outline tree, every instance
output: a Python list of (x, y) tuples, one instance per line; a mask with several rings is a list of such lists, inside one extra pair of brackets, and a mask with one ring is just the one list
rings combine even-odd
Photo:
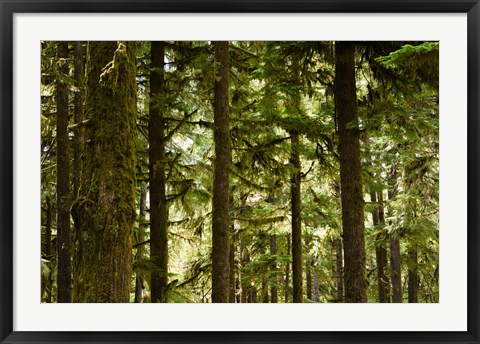
[(293, 303), (299, 303), (303, 302), (303, 277), (302, 268), (303, 264), (302, 249), (301, 213), (301, 166), (299, 150), (300, 141), (299, 134), (294, 131), (290, 131), (292, 145), (291, 162), (295, 170), (294, 174), (291, 181), (291, 196), (292, 218), (292, 270), (293, 292)]
[(168, 237), (167, 239), (168, 215), (165, 185), (165, 130), (164, 113), (165, 109), (164, 102), (165, 96), (164, 73), (164, 68), (165, 46), (164, 42), (152, 41), (151, 46), (150, 93), (149, 120), (148, 124), (149, 130), (149, 174), (150, 196), (150, 255), (154, 267), (151, 276), (151, 302), (167, 302), (168, 264)]
[(225, 41), (214, 42), (215, 57), (214, 59), (216, 66), (215, 70), (214, 105), (214, 134), (215, 150), (213, 192), (212, 211), (212, 303), (228, 302), (229, 280), (229, 230), (230, 226), (229, 217), (229, 177), (231, 154), (229, 140), (229, 107), (228, 103), (229, 71), (229, 43)]
[(355, 42), (335, 42), (335, 104), (338, 121), (340, 166), (342, 210), (344, 255), (345, 267), (345, 302), (367, 302), (366, 287), (366, 280), (364, 218), (364, 205), (362, 185), (359, 137), (357, 113), (355, 70), (354, 58), (355, 52)]
[(69, 70), (68, 61), (69, 55), (68, 46), (68, 42), (62, 41), (57, 44), (58, 70), (59, 77), (57, 79), (57, 95), (56, 99), (57, 103), (57, 243), (58, 265), (57, 281), (58, 295), (58, 303), (65, 303), (71, 302), (71, 269), (70, 224), (70, 208), (71, 200), (69, 183), (68, 126), (69, 119), (68, 104), (68, 95), (67, 78)]
[(89, 122), (85, 132), (84, 153), (81, 182), (78, 195), (72, 207), (72, 214), (76, 223), (74, 269), (73, 302), (129, 302), (132, 267), (132, 235), (135, 218), (135, 159), (136, 79), (135, 50), (133, 42), (116, 42), (102, 41), (88, 43), (86, 77), (85, 114)]

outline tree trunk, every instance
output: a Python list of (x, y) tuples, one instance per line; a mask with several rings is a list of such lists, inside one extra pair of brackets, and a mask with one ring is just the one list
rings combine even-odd
[(74, 119), (75, 123), (74, 136), (74, 158), (73, 162), (74, 166), (73, 177), (73, 194), (75, 198), (77, 196), (80, 183), (81, 161), (83, 138), (83, 104), (84, 98), (83, 94), (84, 82), (84, 70), (83, 51), (82, 42), (76, 41), (74, 44), (74, 77), (76, 90), (74, 94)]
[[(377, 270), (378, 297), (379, 303), (387, 303), (387, 278), (385, 272), (387, 265), (387, 252), (382, 244), (379, 243), (375, 245), (375, 247)], [(372, 211), (372, 215), (373, 225), (377, 227), (380, 223), (379, 216), (379, 208), (377, 208)], [(372, 191), (371, 190), (370, 195), (371, 202), (375, 204), (379, 207), (379, 203), (377, 200), (376, 192)], [(376, 237), (376, 242), (381, 242), (383, 237), (382, 233), (378, 233)]]
[(391, 270), (392, 295), (392, 303), (402, 303), (402, 296), (401, 273), (401, 268), (400, 245), (398, 232), (394, 232), (390, 234), (390, 248), (391, 254), (390, 258)]
[(270, 293), (271, 299), (271, 303), (278, 303), (277, 277), (276, 274), (277, 270), (276, 257), (277, 252), (276, 241), (276, 235), (274, 235), (276, 234), (270, 235), (270, 255), (275, 257), (275, 259), (272, 263), (271, 270), (271, 288)]
[(243, 303), (247, 303), (247, 285), (246, 283), (243, 279), (244, 269), (247, 258), (245, 252), (244, 242), (241, 236), (240, 239), (240, 279), (241, 289), (240, 302)]
[(236, 275), (235, 260), (235, 256), (234, 235), (234, 231), (232, 227), (232, 240), (230, 244), (229, 259), (229, 267), (230, 271), (229, 276), (229, 303), (235, 303), (236, 299), (235, 277)]
[(319, 302), (319, 286), (318, 273), (316, 268), (314, 268), (313, 271), (313, 301), (315, 302)]
[(229, 176), (230, 162), (229, 123), (228, 89), (229, 85), (229, 60), (228, 41), (220, 41), (214, 43), (215, 53), (214, 59), (215, 63), (214, 109), (214, 139), (215, 147), (214, 170), (212, 214), (212, 302), (219, 303), (225, 303), (229, 301), (229, 227)]
[(306, 283), (307, 295), (307, 299), (311, 300), (313, 299), (312, 296), (312, 271), (314, 266), (314, 262), (311, 256), (307, 259), (306, 266)]
[[(382, 263), (379, 264), (384, 267), (383, 272), (383, 276), (381, 276), (381, 283), (383, 287), (383, 292), (385, 296), (384, 303), (391, 303), (391, 298), (390, 285), (387, 274), (386, 275), (385, 269), (387, 269), (388, 261), (388, 249), (383, 245), (381, 245), (382, 250), (380, 251), (378, 256)], [(385, 225), (385, 213), (384, 208), (383, 191), (378, 194), (378, 212), (379, 222), (381, 225)], [(388, 236), (385, 230), (381, 233), (383, 241)]]
[(58, 71), (60, 76), (57, 79), (57, 93), (56, 97), (57, 113), (57, 211), (57, 240), (58, 268), (57, 277), (58, 299), (58, 303), (67, 303), (71, 302), (71, 264), (70, 241), (70, 191), (69, 184), (68, 129), (69, 116), (68, 109), (68, 86), (65, 82), (69, 72), (68, 61), (69, 54), (68, 49), (68, 42), (64, 41), (57, 44)]
[(154, 269), (151, 274), (151, 303), (156, 303), (167, 302), (168, 266), (168, 215), (165, 182), (165, 129), (164, 114), (165, 108), (164, 101), (165, 93), (164, 70), (165, 43), (160, 41), (151, 41), (150, 95), (149, 118), (149, 171), (150, 203), (150, 254)]
[[(140, 193), (140, 197), (139, 214), (138, 221), (139, 223), (136, 244), (144, 242), (145, 238), (144, 234), (145, 230), (146, 214), (147, 210), (146, 201), (147, 192), (146, 187), (142, 187)], [(135, 292), (135, 296), (134, 303), (142, 303), (143, 299), (143, 295), (144, 283), (143, 278), (141, 274), (137, 273), (136, 275)], [(145, 258), (144, 250), (143, 245), (137, 248), (136, 260), (141, 260)]]
[[(398, 229), (396, 229), (389, 234), (390, 250), (390, 259), (391, 273), (392, 295), (392, 303), (402, 303), (402, 293), (401, 270), (400, 240)], [(395, 184), (396, 176), (396, 172), (395, 167), (392, 167), (389, 178), (388, 185), (389, 183), (388, 197), (391, 202), (396, 194), (396, 188)]]
[(76, 233), (75, 274), (73, 298), (74, 302), (112, 303), (117, 302), (129, 303), (132, 268), (132, 237), (135, 218), (135, 178), (136, 166), (135, 151), (136, 125), (136, 68), (134, 46), (133, 42), (93, 41), (88, 43), (87, 64), (87, 79), (85, 101), (85, 113), (89, 122), (85, 135), (86, 140), (83, 155), (82, 176), (78, 196), (72, 208), (75, 222), (79, 225)]
[(408, 254), (409, 258), (408, 281), (408, 303), (418, 303), (418, 291), (419, 281), (417, 272), (418, 258), (418, 254), (416, 248), (410, 249)]
[(349, 303), (356, 302), (367, 302), (366, 284), (364, 206), (362, 188), (359, 134), (357, 119), (357, 107), (354, 57), (355, 49), (355, 42), (336, 42), (335, 55), (335, 101), (336, 113), (338, 117), (341, 189), (344, 252), (345, 266), (345, 301)]
[[(46, 209), (45, 242), (45, 254), (50, 262), (53, 258), (52, 245), (52, 210), (51, 201), (49, 195), (46, 198)], [(52, 273), (51, 268), (47, 278), (45, 289), (46, 289), (46, 293), (45, 302), (50, 304), (52, 300)]]
[(268, 277), (266, 276), (265, 275), (262, 279), (262, 303), (267, 303), (269, 302), (268, 285)]
[(335, 239), (336, 262), (336, 276), (337, 298), (338, 302), (344, 302), (344, 281), (343, 274), (344, 276), (343, 265), (343, 253), (342, 240), (339, 238)]
[[(285, 273), (285, 289), (284, 293), (285, 297), (285, 303), (288, 303), (289, 301), (289, 283), (290, 275), (289, 277), (290, 271), (290, 264), (287, 260), (286, 264)], [(291, 248), (290, 234), (287, 234), (286, 236), (287, 244), (287, 248), (286, 246), (287, 251), (286, 253), (287, 257), (289, 254), (290, 256)]]
[(301, 221), (301, 172), (300, 149), (300, 137), (298, 132), (293, 131), (290, 132), (292, 149), (291, 154), (291, 162), (295, 170), (291, 180), (291, 196), (292, 218), (292, 266), (293, 288), (293, 303), (303, 303), (303, 273), (302, 244)]

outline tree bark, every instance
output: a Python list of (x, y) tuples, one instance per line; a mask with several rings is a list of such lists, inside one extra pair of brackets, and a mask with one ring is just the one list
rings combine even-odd
[[(137, 238), (136, 243), (142, 243), (145, 239), (144, 233), (146, 228), (145, 229), (146, 215), (147, 209), (146, 200), (147, 192), (146, 187), (142, 187), (140, 193), (140, 200), (138, 222), (139, 222), (138, 229)], [(135, 296), (134, 303), (143, 303), (143, 295), (144, 283), (143, 278), (141, 274), (137, 273), (135, 281)], [(144, 250), (143, 245), (137, 248), (136, 260), (140, 260), (144, 259)]]
[(235, 278), (236, 274), (235, 261), (235, 252), (233, 228), (232, 229), (232, 240), (230, 244), (229, 257), (229, 267), (230, 271), (229, 276), (229, 303), (235, 303), (236, 299), (236, 295)]
[(390, 249), (391, 253), (390, 258), (391, 272), (392, 294), (392, 303), (402, 303), (402, 296), (401, 273), (401, 268), (400, 245), (398, 232), (394, 232), (390, 234)]
[(229, 175), (230, 165), (229, 122), (228, 90), (229, 84), (229, 60), (228, 41), (220, 41), (214, 43), (215, 54), (214, 58), (215, 64), (214, 107), (214, 139), (215, 147), (214, 170), (212, 211), (212, 302), (217, 303), (225, 303), (229, 301), (229, 221)]
[(74, 120), (76, 125), (74, 131), (74, 157), (73, 162), (74, 166), (73, 177), (73, 194), (75, 198), (77, 196), (80, 183), (81, 161), (83, 138), (83, 111), (84, 91), (83, 92), (84, 85), (84, 72), (83, 51), (82, 42), (76, 41), (74, 44), (74, 77), (76, 89), (74, 95)]
[(69, 72), (68, 61), (69, 54), (68, 49), (68, 42), (62, 41), (57, 44), (58, 69), (56, 102), (57, 108), (57, 187), (57, 246), (58, 270), (57, 275), (58, 303), (67, 303), (71, 302), (71, 278), (70, 227), (70, 206), (71, 202), (69, 182), (68, 131), (69, 114), (68, 111), (68, 87), (66, 80)]
[(344, 252), (345, 266), (345, 302), (367, 302), (366, 283), (365, 243), (364, 204), (362, 189), (361, 166), (358, 123), (357, 125), (357, 107), (354, 57), (355, 42), (335, 42), (335, 105), (338, 118), (341, 189)]
[(291, 162), (295, 170), (291, 180), (292, 233), (292, 266), (293, 288), (293, 303), (303, 303), (303, 276), (302, 241), (301, 218), (301, 172), (300, 149), (300, 137), (298, 132), (292, 131), (290, 132), (292, 149), (291, 154)]
[[(46, 210), (45, 241), (45, 255), (49, 258), (47, 259), (51, 261), (53, 253), (52, 250), (52, 210), (51, 201), (48, 195), (46, 198)], [(51, 303), (52, 299), (52, 273), (51, 269), (47, 277), (46, 288), (46, 292), (45, 303)]]
[[(388, 296), (387, 291), (388, 284), (387, 283), (387, 277), (385, 273), (385, 270), (387, 266), (387, 252), (382, 243), (375, 244), (375, 248), (377, 269), (378, 298), (379, 303), (388, 303), (387, 296)], [(372, 211), (372, 215), (373, 225), (377, 227), (380, 223), (379, 214), (379, 208), (377, 208)], [(376, 192), (372, 191), (371, 190), (370, 195), (371, 202), (379, 207), (379, 203), (377, 200)], [(378, 233), (376, 237), (376, 242), (381, 242), (383, 237), (382, 233)]]
[(240, 303), (247, 303), (247, 285), (246, 283), (243, 279), (243, 273), (245, 265), (247, 261), (247, 259), (245, 251), (244, 242), (242, 237), (240, 237), (240, 280), (241, 288)]
[(268, 277), (266, 276), (265, 275), (262, 279), (262, 303), (267, 303), (269, 302), (268, 285)]
[[(390, 251), (391, 281), (392, 287), (392, 303), (402, 303), (403, 299), (402, 294), (401, 269), (400, 241), (400, 240), (398, 229), (393, 230), (389, 235)], [(389, 178), (388, 182), (389, 186), (388, 195), (389, 200), (392, 201), (396, 194), (396, 188), (395, 184), (396, 178), (396, 171), (395, 167), (392, 167)]]
[(417, 272), (418, 258), (418, 253), (415, 248), (411, 248), (408, 255), (409, 257), (408, 281), (408, 303), (418, 303), (418, 293), (419, 281)]
[(342, 240), (339, 238), (335, 239), (336, 262), (336, 273), (335, 280), (336, 278), (337, 298), (338, 302), (344, 302), (344, 281), (343, 274), (344, 276), (343, 261), (343, 253)]
[[(285, 303), (288, 303), (289, 301), (289, 289), (290, 269), (290, 264), (287, 260), (286, 264), (285, 273), (285, 286), (284, 295)], [(286, 237), (287, 243), (287, 248), (286, 246), (287, 251), (286, 254), (287, 256), (290, 255), (291, 249), (291, 245), (290, 234), (287, 234)]]
[[(270, 293), (271, 299), (271, 303), (278, 303), (277, 277), (276, 275), (277, 269), (276, 258), (275, 259), (272, 263), (271, 270), (271, 288)], [(274, 234), (270, 235), (270, 255), (276, 257), (277, 251), (276, 242), (276, 236), (277, 235)]]
[[(378, 257), (379, 257), (381, 261), (380, 265), (384, 267), (383, 274), (381, 277), (381, 282), (384, 291), (381, 293), (385, 295), (384, 302), (387, 303), (391, 303), (391, 298), (390, 285), (388, 277), (385, 271), (387, 269), (388, 261), (388, 251), (385, 245), (381, 245), (382, 249), (379, 253)], [(385, 214), (384, 205), (383, 192), (378, 192), (378, 217), (380, 225), (385, 225)], [(382, 235), (382, 239), (385, 240), (388, 236), (384, 229)]]
[(151, 303), (156, 303), (167, 302), (168, 266), (168, 214), (166, 197), (165, 178), (165, 124), (164, 120), (165, 102), (164, 60), (165, 52), (165, 43), (160, 41), (151, 41), (150, 95), (149, 118), (149, 165), (150, 209), (150, 254), (154, 269), (151, 274)]
[(136, 215), (135, 210), (136, 159), (135, 154), (136, 124), (136, 68), (134, 46), (133, 42), (92, 41), (88, 43), (87, 62), (87, 77), (85, 101), (85, 113), (89, 123), (85, 132), (85, 143), (83, 154), (82, 176), (78, 196), (72, 208), (74, 220), (78, 224), (76, 233), (75, 268), (73, 298), (74, 302), (113, 303), (118, 302), (129, 303), (132, 271), (132, 243), (133, 227)]

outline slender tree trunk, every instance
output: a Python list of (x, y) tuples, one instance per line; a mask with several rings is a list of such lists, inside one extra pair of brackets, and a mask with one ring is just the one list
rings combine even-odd
[(394, 232), (390, 234), (390, 248), (391, 254), (390, 258), (391, 270), (392, 295), (392, 303), (402, 303), (402, 296), (401, 273), (401, 268), (400, 245), (398, 232)]
[(315, 302), (319, 302), (319, 286), (318, 273), (316, 268), (314, 268), (313, 271), (313, 301)]
[[(403, 303), (402, 291), (401, 270), (400, 240), (398, 229), (396, 229), (389, 234), (390, 250), (390, 259), (391, 273), (392, 295), (392, 303)], [(389, 200), (392, 201), (396, 194), (396, 188), (395, 184), (396, 180), (396, 168), (392, 166), (388, 182), (389, 186), (388, 195)]]
[[(306, 283), (307, 295), (307, 299), (312, 300), (312, 278), (313, 260), (311, 256), (309, 256), (306, 262), (305, 268), (306, 272)], [(311, 241), (311, 235), (307, 235), (305, 242), (305, 245), (308, 251), (310, 249)]]
[(74, 44), (74, 77), (76, 90), (74, 94), (74, 120), (76, 125), (74, 131), (74, 158), (73, 162), (74, 166), (73, 177), (73, 193), (75, 197), (77, 196), (80, 183), (81, 161), (83, 138), (83, 104), (84, 98), (83, 94), (84, 80), (84, 72), (83, 51), (82, 42), (76, 41)]
[(230, 244), (229, 259), (229, 267), (230, 271), (229, 278), (229, 303), (235, 303), (236, 297), (235, 279), (236, 275), (235, 260), (235, 251), (233, 229), (232, 227), (232, 240)]
[(136, 160), (135, 156), (136, 122), (136, 70), (134, 42), (93, 41), (88, 43), (87, 62), (87, 79), (85, 101), (85, 114), (90, 122), (85, 133), (86, 140), (83, 152), (82, 176), (78, 196), (72, 208), (72, 213), (78, 229), (76, 236), (74, 287), (73, 298), (74, 302), (112, 303), (116, 302), (129, 303), (132, 271), (132, 238), (135, 215)]
[(220, 41), (214, 43), (215, 55), (215, 73), (216, 77), (214, 91), (214, 137), (215, 147), (214, 170), (212, 214), (212, 302), (219, 303), (225, 303), (229, 301), (229, 227), (229, 174), (230, 166), (229, 121), (228, 90), (229, 80), (229, 60), (228, 41)]
[[(385, 297), (384, 302), (389, 304), (391, 301), (390, 282), (386, 273), (384, 269), (387, 269), (388, 261), (388, 251), (384, 244), (383, 244), (379, 253), (379, 258), (384, 263), (380, 263), (384, 268), (383, 272), (383, 276), (381, 278), (381, 283), (383, 287)], [(378, 192), (378, 212), (379, 222), (381, 225), (385, 225), (385, 214), (384, 207), (383, 192)], [(388, 235), (384, 229), (381, 235), (383, 242)]]
[[(285, 288), (284, 293), (285, 297), (285, 303), (289, 303), (289, 294), (290, 274), (290, 265), (289, 261), (286, 262), (285, 275)], [(286, 245), (286, 254), (287, 256), (291, 254), (291, 245), (290, 234), (287, 234), (286, 237), (287, 242)]]
[[(378, 295), (378, 299), (379, 303), (387, 303), (387, 294), (386, 285), (387, 279), (385, 271), (387, 264), (387, 253), (385, 249), (381, 243), (375, 245), (377, 272)], [(376, 226), (380, 225), (379, 216), (379, 209), (377, 208), (372, 211), (372, 215), (373, 225)], [(377, 199), (376, 192), (372, 191), (371, 190), (370, 195), (371, 202), (378, 205)], [(376, 237), (376, 242), (381, 242), (382, 237), (382, 233), (378, 233)]]
[(410, 268), (408, 270), (408, 303), (418, 303), (418, 291), (419, 281), (417, 272), (418, 258), (418, 254), (416, 248), (409, 249), (409, 264)]
[(343, 261), (343, 253), (342, 240), (339, 238), (335, 239), (336, 262), (336, 276), (337, 298), (338, 302), (344, 302), (344, 281), (343, 274), (344, 276)]
[[(53, 255), (52, 248), (52, 210), (51, 201), (49, 195), (46, 198), (46, 222), (45, 229), (46, 233), (45, 238), (45, 255), (49, 258), (47, 259), (51, 261)], [(52, 278), (52, 274), (51, 269), (48, 275), (46, 285), (46, 294), (45, 303), (51, 303), (52, 299), (52, 285), (53, 287)]]
[(241, 293), (241, 297), (240, 302), (243, 303), (247, 303), (247, 286), (246, 282), (242, 279), (244, 272), (245, 264), (247, 260), (247, 258), (245, 252), (244, 242), (242, 237), (240, 237), (240, 265), (241, 263), (240, 272)]
[(266, 276), (265, 275), (262, 279), (262, 303), (267, 303), (269, 302), (268, 285), (268, 277)]
[[(140, 199), (139, 212), (138, 223), (139, 221), (137, 237), (136, 243), (140, 243), (144, 242), (145, 238), (144, 234), (146, 225), (146, 214), (147, 210), (146, 201), (147, 192), (146, 187), (142, 187), (140, 193)], [(141, 274), (137, 273), (136, 275), (135, 292), (135, 296), (134, 303), (142, 303), (143, 299), (144, 282)], [(141, 260), (145, 258), (144, 250), (143, 246), (139, 246), (137, 250), (136, 260)]]
[(354, 57), (355, 49), (355, 42), (335, 42), (335, 103), (339, 129), (339, 142), (341, 189), (344, 252), (345, 266), (345, 301), (349, 303), (356, 302), (367, 302), (366, 281), (364, 209), (364, 203), (362, 191), (361, 164), (358, 126), (357, 121), (357, 107)]
[[(277, 269), (276, 259), (272, 264), (271, 269), (271, 288), (270, 292), (271, 298), (271, 303), (278, 303), (277, 277), (276, 275)], [(276, 241), (276, 236), (277, 235), (274, 234), (270, 235), (270, 255), (276, 257), (277, 252)]]
[(291, 162), (295, 170), (291, 180), (291, 196), (292, 218), (292, 266), (293, 288), (293, 303), (303, 303), (303, 276), (302, 241), (301, 218), (301, 172), (300, 149), (300, 137), (297, 131), (290, 132), (292, 149), (291, 156)]
[(151, 274), (151, 302), (156, 303), (167, 302), (168, 268), (168, 213), (166, 196), (165, 177), (165, 126), (164, 115), (165, 107), (164, 102), (165, 92), (164, 69), (165, 43), (160, 41), (151, 41), (151, 48), (150, 94), (149, 119), (149, 152), (150, 206), (150, 251), (151, 259), (155, 269)]
[(68, 42), (63, 41), (57, 44), (57, 55), (59, 66), (58, 74), (66, 77), (57, 77), (57, 93), (56, 97), (57, 107), (57, 243), (58, 265), (57, 279), (58, 299), (58, 303), (67, 303), (71, 302), (71, 264), (70, 241), (70, 192), (69, 183), (68, 130), (69, 115), (68, 112), (68, 87), (65, 80), (69, 72), (68, 61), (69, 54), (68, 49)]

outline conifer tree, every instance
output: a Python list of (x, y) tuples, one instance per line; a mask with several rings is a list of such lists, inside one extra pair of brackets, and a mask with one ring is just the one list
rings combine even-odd
[(84, 156), (79, 194), (72, 207), (72, 214), (76, 223), (74, 267), (73, 301), (102, 303), (111, 302), (129, 302), (132, 270), (132, 235), (135, 216), (135, 160), (136, 79), (135, 48), (133, 42), (88, 42), (86, 77), (85, 114), (89, 122), (85, 131)]
[(364, 218), (364, 205), (361, 174), (361, 166), (356, 94), (355, 67), (354, 59), (355, 53), (355, 42), (336, 42), (335, 47), (335, 103), (338, 120), (341, 188), (344, 256), (345, 264), (345, 302), (367, 302), (366, 285), (366, 276)]
[(165, 123), (164, 119), (165, 105), (165, 92), (164, 69), (165, 46), (164, 42), (152, 41), (150, 55), (151, 60), (150, 77), (150, 95), (148, 131), (149, 133), (149, 174), (150, 196), (150, 254), (153, 265), (153, 270), (151, 274), (151, 302), (167, 302), (168, 264), (168, 240), (167, 236), (168, 222), (168, 217), (165, 178)]
[(57, 82), (57, 94), (56, 98), (57, 102), (57, 224), (58, 228), (57, 243), (58, 265), (57, 283), (58, 291), (58, 303), (64, 303), (71, 302), (71, 274), (70, 209), (71, 199), (69, 181), (68, 130), (69, 115), (68, 110), (68, 89), (66, 80), (69, 72), (68, 61), (69, 55), (68, 46), (68, 42), (64, 41), (57, 44), (57, 55), (59, 68)]
[(212, 302), (229, 302), (229, 281), (229, 232), (230, 228), (229, 211), (230, 198), (229, 193), (229, 176), (231, 156), (229, 138), (229, 111), (228, 96), (229, 74), (229, 43), (225, 41), (214, 42), (215, 57), (214, 60), (216, 65), (215, 72), (214, 115), (214, 133), (215, 149), (214, 172), (213, 190), (212, 213)]

